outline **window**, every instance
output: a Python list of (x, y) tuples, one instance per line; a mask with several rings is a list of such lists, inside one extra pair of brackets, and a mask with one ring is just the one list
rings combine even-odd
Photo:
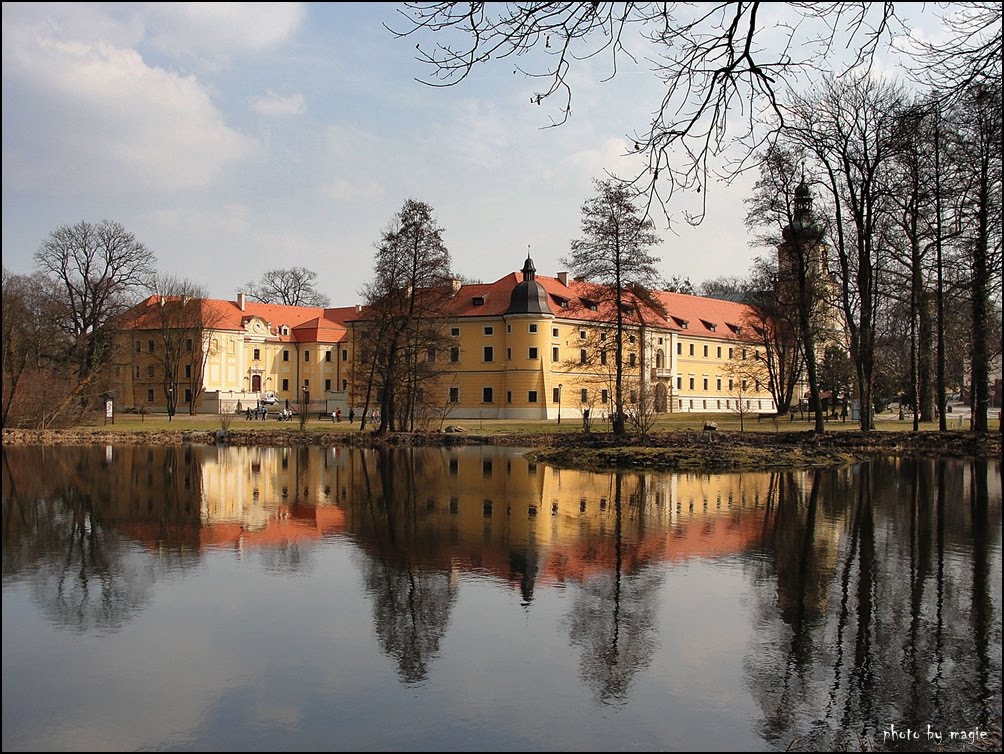
[(154, 400), (154, 390), (152, 389), (148, 389), (147, 394), (147, 401), (149, 402), (153, 402)]
[(682, 355), (682, 343), (678, 341), (677, 346), (677, 353), (678, 355)]
[(192, 365), (188, 364), (189, 365), (185, 365), (184, 371), (184, 375), (186, 379), (191, 379), (192, 375)]
[(343, 391), (347, 390), (347, 380), (343, 379), (341, 383), (341, 390)]
[(253, 348), (253, 360), (260, 360), (260, 350), (259, 348), (255, 348), (254, 350)]
[(331, 391), (331, 380), (329, 379), (325, 379), (324, 388), (325, 391)]
[(689, 381), (689, 387), (690, 391), (695, 389), (695, 378), (690, 376)]
[(191, 389), (186, 388), (184, 392), (184, 400), (185, 402), (190, 403), (192, 399), (192, 393)]
[(538, 359), (538, 348), (534, 347), (530, 347), (528, 350), (528, 357), (530, 360), (534, 360)]
[(483, 331), (485, 336), (490, 336), (494, 334), (494, 330), (493, 326), (484, 326)]
[(512, 349), (507, 347), (506, 352), (506, 359), (511, 361), (512, 357)]
[(528, 391), (528, 403), (537, 403), (537, 395), (538, 397), (537, 391)]
[(304, 379), (303, 382), (303, 387), (306, 388), (304, 389), (309, 388), (309, 379)]
[(728, 381), (728, 390), (731, 391), (734, 389), (734, 382), (732, 378), (731, 377)]
[(507, 391), (506, 396), (506, 402), (510, 404), (512, 403), (512, 391)]
[(342, 357), (342, 361), (347, 361), (348, 352), (347, 349), (343, 349), (341, 353)]
[(631, 343), (632, 344), (636, 342), (636, 338), (633, 334), (628, 336), (630, 337), (628, 339), (630, 344)]
[(140, 376), (140, 369), (139, 365), (135, 365), (134, 368), (134, 378), (138, 379)]
[(554, 338), (558, 338), (559, 336), (559, 328), (555, 327), (553, 328), (552, 329), (552, 337)]
[(689, 344), (689, 355), (694, 357), (695, 353), (695, 345), (693, 344)]
[[(483, 473), (483, 477), (488, 478), (492, 477), (493, 473), (493, 461), (490, 459), (486, 459), (482, 461)], [(490, 502), (486, 502), (485, 508), (486, 512), (490, 510)]]
[(677, 381), (676, 387), (678, 390), (682, 389), (682, 377), (677, 377), (676, 383)]
[(601, 333), (600, 336), (600, 341), (605, 341), (607, 338), (607, 334), (605, 333)]
[(289, 380), (287, 379), (283, 379), (282, 382), (282, 391), (288, 391), (289, 389)]
[(586, 349), (580, 349), (580, 364), (586, 364), (588, 361), (588, 357)]
[(560, 387), (552, 387), (552, 403), (560, 403)]
[(155, 367), (152, 365), (148, 365), (147, 370), (147, 377), (149, 378), (153, 378), (155, 373)]
[(630, 353), (629, 356), (629, 366), (634, 367), (636, 364), (637, 355), (634, 353)]
[(450, 331), (450, 335), (453, 337), (459, 337), (460, 333), (460, 328), (458, 327), (452, 327)]
[(434, 347), (428, 347), (426, 355), (426, 361), (429, 363), (435, 363), (437, 359), (437, 349)]
[(731, 360), (734, 358), (734, 349), (730, 347), (728, 350), (728, 359)]
[(289, 361), (289, 351), (284, 349), (283, 354), (283, 359), (284, 363)]
[(703, 391), (707, 391), (709, 387), (709, 380), (707, 377), (703, 378)]
[(149, 353), (153, 353), (154, 351), (154, 341), (152, 340), (148, 340), (147, 349)]
[(141, 352), (142, 345), (140, 340), (136, 340), (135, 343), (135, 349), (136, 353)]
[(747, 352), (745, 348), (743, 348), (741, 352), (741, 358), (742, 360), (746, 360), (747, 356)]
[(638, 397), (637, 399), (637, 394), (635, 391), (631, 391), (629, 395), (629, 400), (632, 404), (637, 403)]
[(449, 387), (449, 403), (459, 403), (459, 387)]
[(717, 348), (717, 358), (720, 359), (721, 359), (722, 355), (722, 349), (719, 345)]
[(494, 362), (494, 351), (492, 346), (485, 346), (483, 349), (483, 362)]
[(493, 403), (493, 387), (483, 387), (482, 403)]
[(722, 379), (720, 376), (716, 377), (716, 390), (721, 391), (722, 387)]
[(588, 389), (582, 388), (580, 391), (580, 403), (584, 404), (588, 403)]
[(528, 333), (532, 334), (536, 334), (538, 331), (538, 325), (534, 323), (529, 325)]
[(449, 458), (449, 474), (452, 476), (458, 476), (459, 472), (459, 460), (456, 458)]
[(506, 326), (506, 330), (507, 334), (511, 334), (512, 330), (512, 329), (511, 325), (507, 324)]
[(586, 339), (587, 335), (586, 330), (582, 329), (579, 332), (579, 338), (582, 339)]
[(606, 389), (602, 389), (601, 392), (601, 403), (605, 404), (608, 403), (608, 390)]
[(332, 355), (330, 350), (325, 352), (325, 362), (331, 363), (332, 359)]
[(552, 347), (551, 362), (558, 362), (559, 360), (560, 352), (558, 347)]
[(452, 346), (450, 349), (450, 362), (455, 363), (459, 362), (459, 358), (460, 350), (458, 346)]
[(483, 306), (485, 302), (484, 297), (472, 297), (472, 306)]
[(607, 351), (603, 349), (600, 353), (600, 361), (601, 365), (607, 365)]
[(193, 341), (191, 338), (187, 338), (186, 341), (185, 345), (185, 349), (188, 353), (193, 351)]
[(709, 346), (704, 344), (703, 349), (703, 355), (706, 359), (709, 355)]
[(310, 360), (309, 355), (309, 351), (305, 350), (303, 356), (304, 354), (304, 362), (309, 362)]

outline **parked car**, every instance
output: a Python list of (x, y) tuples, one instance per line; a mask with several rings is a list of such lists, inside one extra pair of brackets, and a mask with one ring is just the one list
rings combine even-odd
[(272, 390), (264, 393), (262, 400), (262, 404), (271, 405), (277, 403), (278, 401), (276, 394)]

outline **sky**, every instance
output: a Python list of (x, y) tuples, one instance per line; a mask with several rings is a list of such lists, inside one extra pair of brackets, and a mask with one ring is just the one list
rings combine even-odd
[[(18, 274), (32, 271), (34, 252), (55, 228), (82, 222), (118, 221), (151, 250), (159, 270), (203, 284), (211, 297), (230, 298), (267, 270), (301, 266), (318, 272), (318, 288), (338, 307), (361, 302), (360, 291), (372, 275), (375, 249), (382, 232), (409, 197), (432, 205), (459, 275), (488, 282), (520, 269), (529, 248), (539, 274), (555, 275), (572, 239), (580, 236), (581, 206), (594, 192), (593, 179), (632, 172), (627, 137), (646, 125), (662, 91), (643, 60), (622, 60), (615, 79), (603, 81), (610, 68), (606, 59), (583, 62), (572, 69), (573, 113), (565, 126), (546, 128), (555, 109), (530, 104), (537, 83), (513, 72), (512, 62), (495, 61), (455, 87), (433, 88), (415, 81), (429, 73), (416, 59), (415, 38), (395, 38), (383, 25), (402, 26), (394, 3), (192, 3), (4, 3), (2, 7), (3, 267)], [(751, 247), (743, 203), (756, 176), (747, 176), (729, 185), (717, 182), (708, 188), (708, 217), (696, 228), (682, 221), (682, 212), (699, 208), (693, 196), (671, 206), (673, 229), (659, 218), (661, 274), (701, 282), (721, 275), (742, 275), (765, 249)]]

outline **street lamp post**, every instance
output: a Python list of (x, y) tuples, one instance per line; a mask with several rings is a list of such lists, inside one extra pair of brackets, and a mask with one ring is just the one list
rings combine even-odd
[(560, 424), (561, 422), (561, 405), (562, 385), (560, 382), (558, 385), (558, 400), (557, 407), (558, 405), (557, 419), (557, 423)]
[(174, 390), (173, 387), (168, 387), (168, 402), (167, 411), (168, 409), (169, 422), (173, 420), (173, 394)]

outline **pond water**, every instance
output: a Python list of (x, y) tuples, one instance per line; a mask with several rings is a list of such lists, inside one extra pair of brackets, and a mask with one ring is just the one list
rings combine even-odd
[(560, 750), (960, 748), (959, 734), (978, 740), (1001, 712), (1001, 489), (999, 460), (883, 459), (835, 470), (718, 474), (596, 474), (534, 465), (517, 448), (471, 447), (451, 449), (233, 448), (187, 447), (12, 447), (3, 449), (2, 749)]

